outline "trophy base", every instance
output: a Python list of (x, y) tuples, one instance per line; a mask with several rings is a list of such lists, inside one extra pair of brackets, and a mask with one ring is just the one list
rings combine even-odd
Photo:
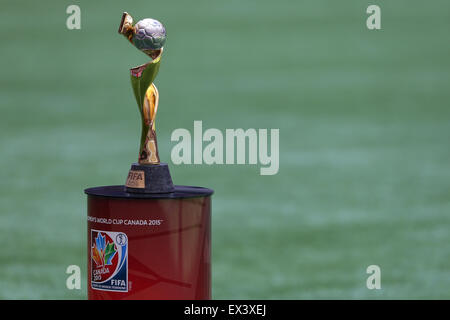
[(132, 193), (169, 193), (175, 190), (167, 163), (151, 164), (146, 165), (137, 163), (133, 163), (128, 175), (125, 186), (125, 192)]

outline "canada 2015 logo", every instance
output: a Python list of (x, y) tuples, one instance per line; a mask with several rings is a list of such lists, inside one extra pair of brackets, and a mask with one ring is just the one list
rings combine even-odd
[(128, 292), (128, 240), (126, 234), (121, 232), (113, 232), (107, 231), (91, 230), (91, 287), (98, 290)]

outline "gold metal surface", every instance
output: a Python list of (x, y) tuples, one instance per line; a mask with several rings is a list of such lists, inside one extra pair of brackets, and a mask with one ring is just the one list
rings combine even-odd
[[(160, 61), (163, 52), (163, 48), (154, 50), (141, 50), (152, 59), (149, 63), (130, 69), (132, 85), (141, 116), (142, 126), (139, 154), (138, 160), (139, 164), (159, 164), (160, 162), (157, 145), (155, 126), (155, 119), (157, 111), (159, 98), (159, 94), (157, 89), (153, 82), (159, 70)], [(121, 21), (118, 32), (123, 35), (134, 45), (132, 40), (136, 31), (133, 25), (133, 19), (128, 13), (124, 12)]]
[(126, 186), (132, 188), (145, 188), (145, 172), (141, 170), (130, 170), (126, 181)]
[(160, 161), (158, 153), (156, 136), (155, 127), (155, 119), (158, 105), (159, 95), (156, 87), (153, 83), (146, 92), (143, 107), (141, 113), (142, 117), (143, 135), (145, 132), (145, 137), (141, 137), (141, 142), (139, 156), (139, 163), (144, 164), (159, 164)]
[(122, 34), (131, 42), (134, 31), (133, 24), (133, 18), (126, 12), (124, 12), (122, 16), (122, 17), (118, 32), (121, 34)]

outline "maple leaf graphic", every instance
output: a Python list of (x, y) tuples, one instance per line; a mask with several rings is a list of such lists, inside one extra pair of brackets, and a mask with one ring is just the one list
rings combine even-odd
[(103, 261), (101, 253), (98, 250), (96, 246), (95, 246), (91, 248), (91, 254), (92, 258), (98, 267), (104, 266), (103, 265)]
[(112, 260), (116, 253), (115, 247), (114, 243), (112, 243), (108, 242), (108, 243), (106, 246), (104, 258), (104, 265), (110, 265), (112, 264), (111, 260)]
[(98, 267), (101, 267), (112, 264), (112, 260), (117, 252), (115, 246), (113, 242), (105, 242), (105, 237), (100, 232), (95, 239), (95, 243), (91, 250), (91, 254), (92, 258)]

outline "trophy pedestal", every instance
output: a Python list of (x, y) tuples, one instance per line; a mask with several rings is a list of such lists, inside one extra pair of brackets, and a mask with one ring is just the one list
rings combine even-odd
[(184, 186), (175, 186), (172, 193), (127, 193), (125, 187), (121, 185), (90, 188), (84, 191), (88, 196), (88, 299), (187, 299), (211, 299), (211, 201), (212, 189)]

